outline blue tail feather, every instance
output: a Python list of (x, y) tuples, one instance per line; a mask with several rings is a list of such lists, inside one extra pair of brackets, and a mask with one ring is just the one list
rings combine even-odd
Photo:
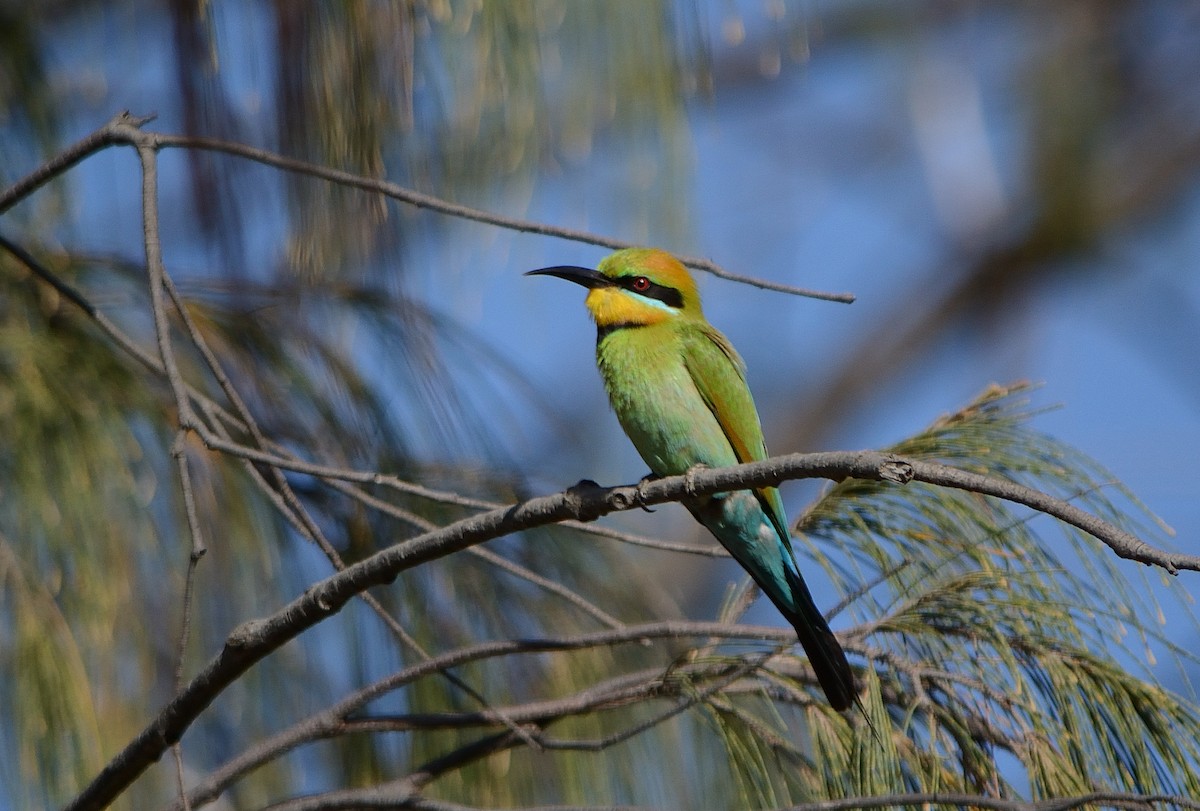
[(854, 703), (857, 693), (854, 677), (843, 650), (814, 601), (791, 555), (790, 546), (783, 541), (755, 495), (748, 490), (713, 497), (686, 505), (695, 518), (707, 528), (748, 572), (761, 589), (795, 629), (799, 640), (831, 705), (839, 711), (847, 709)]

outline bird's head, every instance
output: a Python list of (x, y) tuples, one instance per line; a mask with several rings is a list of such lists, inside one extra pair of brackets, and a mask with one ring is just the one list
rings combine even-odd
[(524, 275), (552, 275), (590, 288), (585, 303), (598, 327), (603, 328), (621, 325), (649, 325), (676, 318), (703, 319), (697, 286), (689, 271), (674, 257), (662, 250), (646, 248), (631, 248), (618, 251), (605, 258), (595, 270), (576, 266), (557, 266), (530, 271)]

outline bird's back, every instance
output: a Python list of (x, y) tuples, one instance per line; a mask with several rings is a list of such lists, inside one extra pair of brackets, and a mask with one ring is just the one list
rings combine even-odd
[[(597, 346), (597, 361), (617, 419), (654, 475), (678, 475), (699, 464), (717, 468), (767, 457), (760, 424), (744, 375), (741, 360), (726, 339), (707, 323), (670, 322), (600, 331)], [(855, 696), (854, 679), (842, 649), (823, 618), (795, 564), (781, 500), (777, 489), (769, 487), (685, 500), (684, 505), (737, 560), (795, 629), (832, 704), (839, 710), (850, 706)]]

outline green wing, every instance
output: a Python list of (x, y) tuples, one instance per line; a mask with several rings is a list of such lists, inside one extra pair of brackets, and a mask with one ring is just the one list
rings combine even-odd
[[(707, 323), (685, 331), (683, 353), (686, 367), (698, 392), (715, 417), (739, 462), (759, 461), (767, 457), (760, 421), (744, 375), (744, 362), (725, 336)], [(775, 527), (786, 548), (791, 551), (787, 522), (778, 490), (772, 486), (754, 490), (765, 512)]]

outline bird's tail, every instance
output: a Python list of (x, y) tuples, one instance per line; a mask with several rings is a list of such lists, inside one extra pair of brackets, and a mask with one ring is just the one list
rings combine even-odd
[(857, 689), (853, 672), (843, 650), (814, 601), (805, 582), (798, 573), (787, 567), (785, 571), (791, 589), (793, 606), (785, 606), (770, 590), (764, 590), (796, 631), (800, 643), (808, 657), (819, 683), (833, 708), (838, 711), (849, 709), (857, 699)]
[(808, 588), (796, 567), (790, 546), (778, 534), (783, 530), (768, 518), (758, 497), (748, 491), (739, 491), (723, 496), (685, 504), (695, 517), (710, 530), (748, 572), (766, 595), (795, 629), (799, 640), (831, 705), (838, 711), (846, 710), (858, 700), (855, 679), (844, 652), (815, 603)]

